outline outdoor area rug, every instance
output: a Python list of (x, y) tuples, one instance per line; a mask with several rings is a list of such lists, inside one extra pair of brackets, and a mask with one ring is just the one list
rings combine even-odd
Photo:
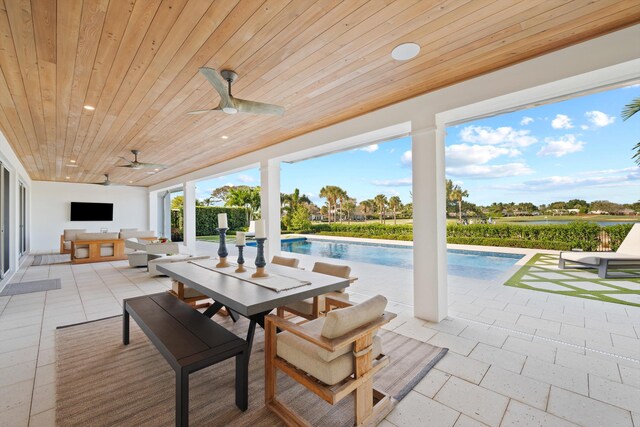
[[(99, 425), (136, 426), (170, 426), (175, 424), (175, 374), (168, 364), (131, 319), (131, 340), (128, 346), (122, 345), (122, 318), (120, 316), (56, 330), (56, 422), (60, 426)], [(194, 373), (190, 377), (190, 424), (196, 426), (280, 426), (285, 425), (264, 406), (264, 332), (257, 328), (250, 361), (249, 380), (249, 409), (242, 413), (235, 405), (235, 359), (231, 359)], [(380, 330), (385, 353), (390, 355), (391, 363), (375, 376), (375, 387), (391, 395), (394, 405), (407, 394), (448, 351), (386, 330)], [(312, 425), (333, 426), (353, 426), (354, 416), (353, 399), (349, 396), (333, 407), (280, 372), (278, 378), (278, 398), (303, 415)], [(235, 324), (228, 318), (216, 316), (215, 320), (240, 336), (245, 337), (248, 323), (244, 318)]]
[(35, 266), (68, 263), (71, 261), (70, 254), (46, 254), (42, 255), (34, 255), (33, 261), (31, 265)]
[(636, 306), (640, 306), (640, 278), (617, 278), (601, 279), (598, 275), (596, 269), (568, 269), (562, 270), (558, 268), (558, 255), (536, 254), (532, 259), (509, 279), (504, 285), (520, 288), (615, 303)]
[(26, 282), (12, 283), (7, 284), (0, 294), (0, 296), (7, 296), (46, 291), (60, 289), (61, 287), (61, 281), (58, 277), (54, 279), (49, 279)]

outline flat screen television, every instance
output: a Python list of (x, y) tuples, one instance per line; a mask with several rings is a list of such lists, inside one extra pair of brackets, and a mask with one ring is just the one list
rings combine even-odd
[(113, 221), (113, 203), (97, 203), (75, 202), (71, 202), (70, 217), (70, 221)]

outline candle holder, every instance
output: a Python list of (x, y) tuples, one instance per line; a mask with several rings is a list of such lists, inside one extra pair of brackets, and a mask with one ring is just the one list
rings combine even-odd
[(243, 254), (243, 249), (245, 245), (236, 245), (236, 246), (238, 250), (238, 255), (237, 262), (238, 266), (236, 270), (234, 272), (239, 273), (247, 271), (244, 267), (245, 259), (244, 261)]
[(218, 254), (220, 260), (216, 267), (219, 268), (228, 267), (231, 265), (227, 261), (228, 252), (226, 246), (226, 234), (227, 228), (218, 228), (220, 239), (219, 246), (217, 254)]
[(266, 261), (264, 257), (264, 243), (266, 240), (266, 238), (256, 238), (257, 248), (257, 255), (255, 261), (256, 268), (256, 272), (250, 277), (255, 278), (267, 277), (269, 275), (265, 271)]

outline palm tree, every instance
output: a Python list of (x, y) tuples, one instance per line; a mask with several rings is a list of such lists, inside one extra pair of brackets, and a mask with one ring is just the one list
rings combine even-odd
[(339, 202), (338, 213), (338, 218), (341, 223), (342, 221), (342, 215), (343, 205), (346, 199), (347, 200), (348, 200), (348, 196), (346, 191), (345, 190), (341, 188), (336, 186), (334, 189), (336, 198)]
[[(624, 121), (625, 121), (640, 111), (640, 98), (635, 98), (628, 104), (624, 108), (621, 114)], [(639, 166), (640, 164), (640, 141), (634, 147), (635, 153), (632, 157)]]
[(462, 222), (462, 202), (464, 197), (468, 197), (469, 195), (467, 190), (463, 190), (459, 185), (454, 185), (449, 195), (449, 200), (454, 201), (458, 203), (459, 221)]
[(342, 208), (346, 214), (348, 223), (350, 224), (351, 216), (353, 213), (356, 207), (356, 199), (347, 197), (347, 198), (342, 204)]
[(309, 198), (305, 194), (300, 195), (300, 191), (297, 187), (293, 193), (289, 194), (281, 193), (281, 202), (283, 206), (286, 213), (285, 216), (285, 224), (288, 228), (291, 224), (291, 221), (294, 213), (301, 204), (310, 204), (311, 202)]
[(373, 213), (375, 209), (375, 203), (372, 199), (368, 199), (361, 202), (360, 201), (360, 206), (363, 210), (365, 222), (367, 219), (367, 213)]
[(392, 208), (394, 224), (395, 225), (397, 224), (396, 220), (397, 210), (402, 208), (402, 204), (401, 199), (397, 196), (392, 196), (389, 200), (388, 205), (391, 210)]
[(260, 209), (260, 187), (251, 187), (243, 186), (241, 187), (234, 187), (230, 189), (227, 195), (225, 206), (245, 207), (247, 213), (247, 225), (254, 218), (254, 214)]
[(327, 212), (328, 222), (331, 223), (331, 209), (333, 202), (333, 194), (331, 188), (331, 186), (324, 186), (326, 187), (322, 187), (319, 193), (319, 197), (321, 198), (325, 198), (327, 200), (326, 205), (327, 203)]
[(374, 201), (377, 207), (380, 214), (380, 223), (383, 223), (383, 219), (385, 215), (385, 210), (387, 203), (387, 199), (385, 195), (381, 194), (374, 196)]

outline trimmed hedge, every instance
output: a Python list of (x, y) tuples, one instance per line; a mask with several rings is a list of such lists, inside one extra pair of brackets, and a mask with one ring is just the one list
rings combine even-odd
[(447, 243), (469, 245), (490, 246), (509, 247), (518, 248), (539, 249), (558, 250), (569, 251), (574, 247), (570, 244), (565, 242), (548, 241), (526, 240), (512, 239), (490, 238), (468, 237), (452, 237), (447, 239)]
[[(227, 213), (228, 225), (230, 230), (238, 230), (248, 228), (247, 217), (247, 211), (245, 208), (233, 207), (224, 207), (196, 206), (196, 236), (209, 236), (218, 234), (216, 229), (218, 225), (217, 215), (220, 213)], [(171, 229), (181, 229), (183, 221), (183, 210), (172, 210), (171, 215)], [(232, 234), (230, 231), (226, 234)], [(176, 234), (181, 234), (176, 231)]]
[[(348, 237), (365, 238), (378, 238), (390, 240), (413, 241), (413, 236), (410, 234), (386, 234), (383, 236), (373, 236), (367, 233), (343, 232), (320, 232), (315, 234), (321, 235), (332, 236)], [(300, 232), (295, 232), (299, 234), (305, 234)]]
[(630, 231), (634, 224), (618, 224), (620, 225), (607, 226), (602, 228), (608, 233), (609, 239), (609, 246), (612, 251), (617, 251), (617, 250), (624, 239)]
[(346, 223), (324, 223), (320, 224), (311, 224), (311, 232), (320, 234), (329, 233), (346, 233), (355, 237), (366, 237), (386, 239), (393, 239), (391, 236), (408, 236), (408, 239), (394, 239), (395, 240), (412, 240), (413, 226), (409, 224), (394, 225), (363, 223), (346, 224)]
[(568, 244), (571, 248), (577, 248), (587, 251), (596, 251), (599, 245), (599, 238), (602, 227), (594, 223), (580, 223), (576, 222), (568, 224), (548, 225), (483, 224), (462, 225), (452, 224), (447, 225), (447, 239), (454, 238), (480, 238), (548, 242), (562, 242)]

